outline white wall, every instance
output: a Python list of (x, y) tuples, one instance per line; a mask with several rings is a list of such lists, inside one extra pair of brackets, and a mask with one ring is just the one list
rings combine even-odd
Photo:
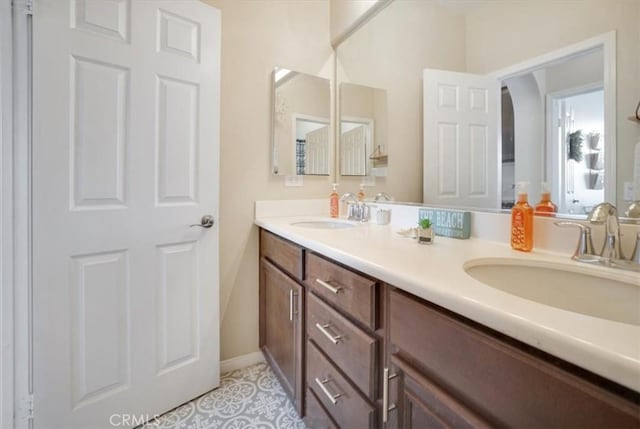
[(540, 184), (543, 180), (544, 168), (544, 143), (545, 139), (544, 100), (537, 81), (532, 73), (505, 80), (513, 100), (514, 116), (515, 169), (515, 183), (522, 182), (529, 182), (529, 204), (536, 205), (540, 193)]
[(258, 230), (252, 225), (254, 201), (268, 199), (286, 199), (327, 197), (331, 191), (331, 179), (327, 177), (304, 177), (304, 187), (284, 188), (283, 178), (271, 174), (271, 75), (273, 68), (277, 66), (330, 78), (333, 74), (333, 52), (329, 42), (329, 3), (323, 0), (291, 1), (206, 0), (222, 10), (221, 129), (220, 220), (220, 271), (221, 355), (223, 360), (253, 352), (258, 349)]

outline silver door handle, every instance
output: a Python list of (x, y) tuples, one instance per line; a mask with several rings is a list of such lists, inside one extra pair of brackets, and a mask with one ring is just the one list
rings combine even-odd
[(323, 380), (318, 379), (316, 376), (315, 381), (319, 387), (320, 387), (323, 392), (334, 405), (338, 403), (337, 399), (343, 395), (339, 393), (337, 394), (332, 394), (325, 385), (327, 383), (332, 380), (328, 379), (330, 378), (326, 378)]
[(334, 287), (325, 281), (324, 281), (320, 279), (316, 278), (316, 283), (320, 284), (322, 286), (332, 292), (336, 294), (343, 288), (340, 287)]
[(211, 228), (215, 223), (214, 219), (212, 215), (204, 215), (201, 219), (201, 223), (199, 224), (194, 224), (190, 225), (190, 227), (194, 227)]
[(387, 423), (388, 419), (388, 412), (394, 410), (397, 406), (394, 404), (389, 405), (389, 380), (397, 377), (397, 374), (390, 374), (389, 368), (384, 368), (383, 373), (384, 373), (383, 378), (383, 401), (382, 408), (383, 416), (383, 423)]
[(316, 323), (315, 325), (317, 329), (327, 337), (332, 343), (337, 344), (342, 337), (342, 335), (333, 336), (327, 329), (330, 325), (328, 324), (324, 324)]
[(293, 290), (289, 290), (289, 320), (292, 321), (294, 320), (294, 295), (295, 295)]

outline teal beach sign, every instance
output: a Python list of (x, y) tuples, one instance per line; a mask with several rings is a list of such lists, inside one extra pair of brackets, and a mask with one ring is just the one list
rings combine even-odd
[(419, 220), (426, 218), (430, 220), (433, 228), (436, 235), (441, 236), (462, 239), (469, 239), (471, 230), (471, 213), (467, 211), (453, 210), (419, 208)]

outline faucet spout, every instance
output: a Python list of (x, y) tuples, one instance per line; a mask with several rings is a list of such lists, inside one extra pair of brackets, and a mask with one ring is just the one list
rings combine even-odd
[(605, 224), (605, 238), (600, 255), (610, 260), (620, 260), (625, 259), (622, 250), (620, 240), (620, 228), (617, 208), (612, 204), (604, 202), (596, 205), (588, 215), (587, 220), (593, 224)]

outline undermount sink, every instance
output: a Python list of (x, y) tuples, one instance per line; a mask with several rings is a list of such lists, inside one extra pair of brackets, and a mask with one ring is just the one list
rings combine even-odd
[(526, 261), (517, 259), (486, 258), (468, 261), (463, 267), (467, 274), (486, 285), (513, 295), (550, 306), (599, 318), (640, 326), (640, 277), (634, 275), (610, 277), (604, 272), (586, 267), (578, 267), (556, 263), (537, 261)]
[(351, 228), (355, 227), (355, 224), (347, 222), (334, 220), (317, 220), (313, 221), (304, 221), (294, 222), (290, 224), (293, 226), (315, 229), (342, 229)]

